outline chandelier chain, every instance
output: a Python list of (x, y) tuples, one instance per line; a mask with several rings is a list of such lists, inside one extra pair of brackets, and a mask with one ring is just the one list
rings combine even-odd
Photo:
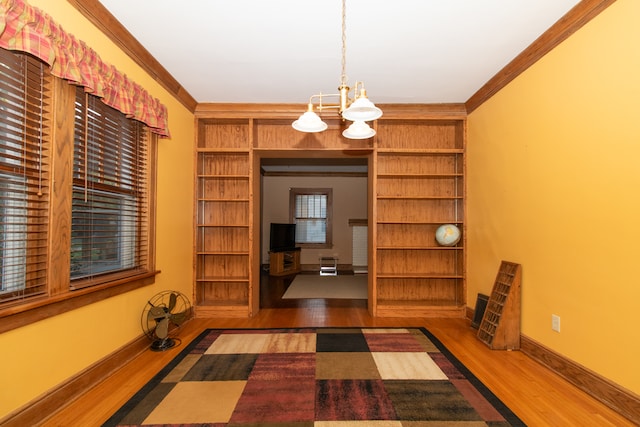
[(342, 64), (341, 83), (342, 87), (347, 85), (346, 67), (346, 0), (342, 0)]

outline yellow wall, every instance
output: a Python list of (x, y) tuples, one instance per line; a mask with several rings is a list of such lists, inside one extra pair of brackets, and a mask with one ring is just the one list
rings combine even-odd
[(2, 351), (0, 399), (0, 419), (35, 398), (141, 335), (140, 316), (147, 299), (166, 288), (180, 291), (192, 298), (193, 172), (194, 116), (87, 21), (65, 0), (30, 0), (29, 3), (47, 12), (69, 32), (84, 41), (98, 53), (104, 61), (114, 65), (168, 106), (169, 126), (173, 138), (160, 140), (158, 152), (159, 162), (158, 177), (156, 266), (161, 272), (153, 285), (24, 327), (0, 335), (0, 347)]
[[(636, 393), (640, 393), (640, 342), (637, 331), (640, 284), (636, 271), (640, 261), (640, 59), (640, 2), (636, 0), (619, 0), (611, 6), (470, 115), (468, 125), (468, 302), (473, 305), (478, 292), (489, 293), (501, 260), (515, 261), (523, 265), (522, 332), (527, 336)], [(561, 315), (561, 333), (551, 331), (551, 314)]]

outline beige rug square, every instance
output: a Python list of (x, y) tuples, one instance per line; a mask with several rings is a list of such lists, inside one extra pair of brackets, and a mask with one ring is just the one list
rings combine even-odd
[(427, 353), (411, 353), (413, 352), (397, 353), (385, 352), (379, 353), (373, 352), (372, 354), (382, 378), (388, 380), (392, 379), (397, 380), (410, 379), (433, 380), (446, 380), (447, 377), (433, 360)]
[[(224, 423), (228, 422), (245, 387), (247, 381), (216, 381), (212, 382), (202, 381), (190, 381), (188, 382), (179, 382), (150, 414), (145, 420), (144, 425), (207, 423)], [(216, 396), (215, 404), (212, 404), (211, 396)]]
[(221, 337), (215, 341), (205, 353), (206, 354), (249, 354), (262, 353), (264, 348), (269, 340), (269, 336), (262, 334), (230, 334)]

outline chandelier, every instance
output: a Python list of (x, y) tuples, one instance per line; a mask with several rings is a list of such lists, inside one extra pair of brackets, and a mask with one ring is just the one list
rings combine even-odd
[[(346, 0), (342, 0), (342, 71), (337, 94), (315, 94), (310, 97), (307, 111), (300, 116), (292, 125), (294, 129), (303, 132), (321, 132), (327, 129), (328, 125), (323, 121), (315, 111), (319, 112), (329, 109), (335, 109), (343, 119), (353, 122), (347, 129), (342, 132), (343, 136), (350, 139), (366, 139), (375, 135), (375, 131), (365, 122), (375, 120), (382, 116), (382, 111), (373, 104), (367, 97), (363, 82), (357, 81), (354, 88), (354, 97), (349, 96), (352, 89), (348, 86), (346, 72)], [(333, 102), (322, 102), (328, 98), (333, 99)]]

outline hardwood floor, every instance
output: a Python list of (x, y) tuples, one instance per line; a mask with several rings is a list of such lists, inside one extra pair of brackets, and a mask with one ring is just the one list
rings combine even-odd
[[(467, 319), (413, 318), (372, 318), (361, 301), (315, 300), (292, 302), (279, 299), (288, 284), (287, 279), (265, 280), (262, 296), (262, 309), (255, 317), (244, 319), (193, 319), (181, 328), (179, 335), (183, 343), (188, 343), (206, 328), (253, 328), (325, 326), (382, 326), (395, 327), (404, 326), (424, 326), (437, 337), (486, 385), (529, 426), (633, 426), (634, 424), (531, 359), (519, 351), (492, 351), (476, 338), (476, 331)], [(181, 351), (183, 345), (160, 353), (147, 350), (103, 382), (43, 422), (43, 426), (99, 426), (167, 363)]]

